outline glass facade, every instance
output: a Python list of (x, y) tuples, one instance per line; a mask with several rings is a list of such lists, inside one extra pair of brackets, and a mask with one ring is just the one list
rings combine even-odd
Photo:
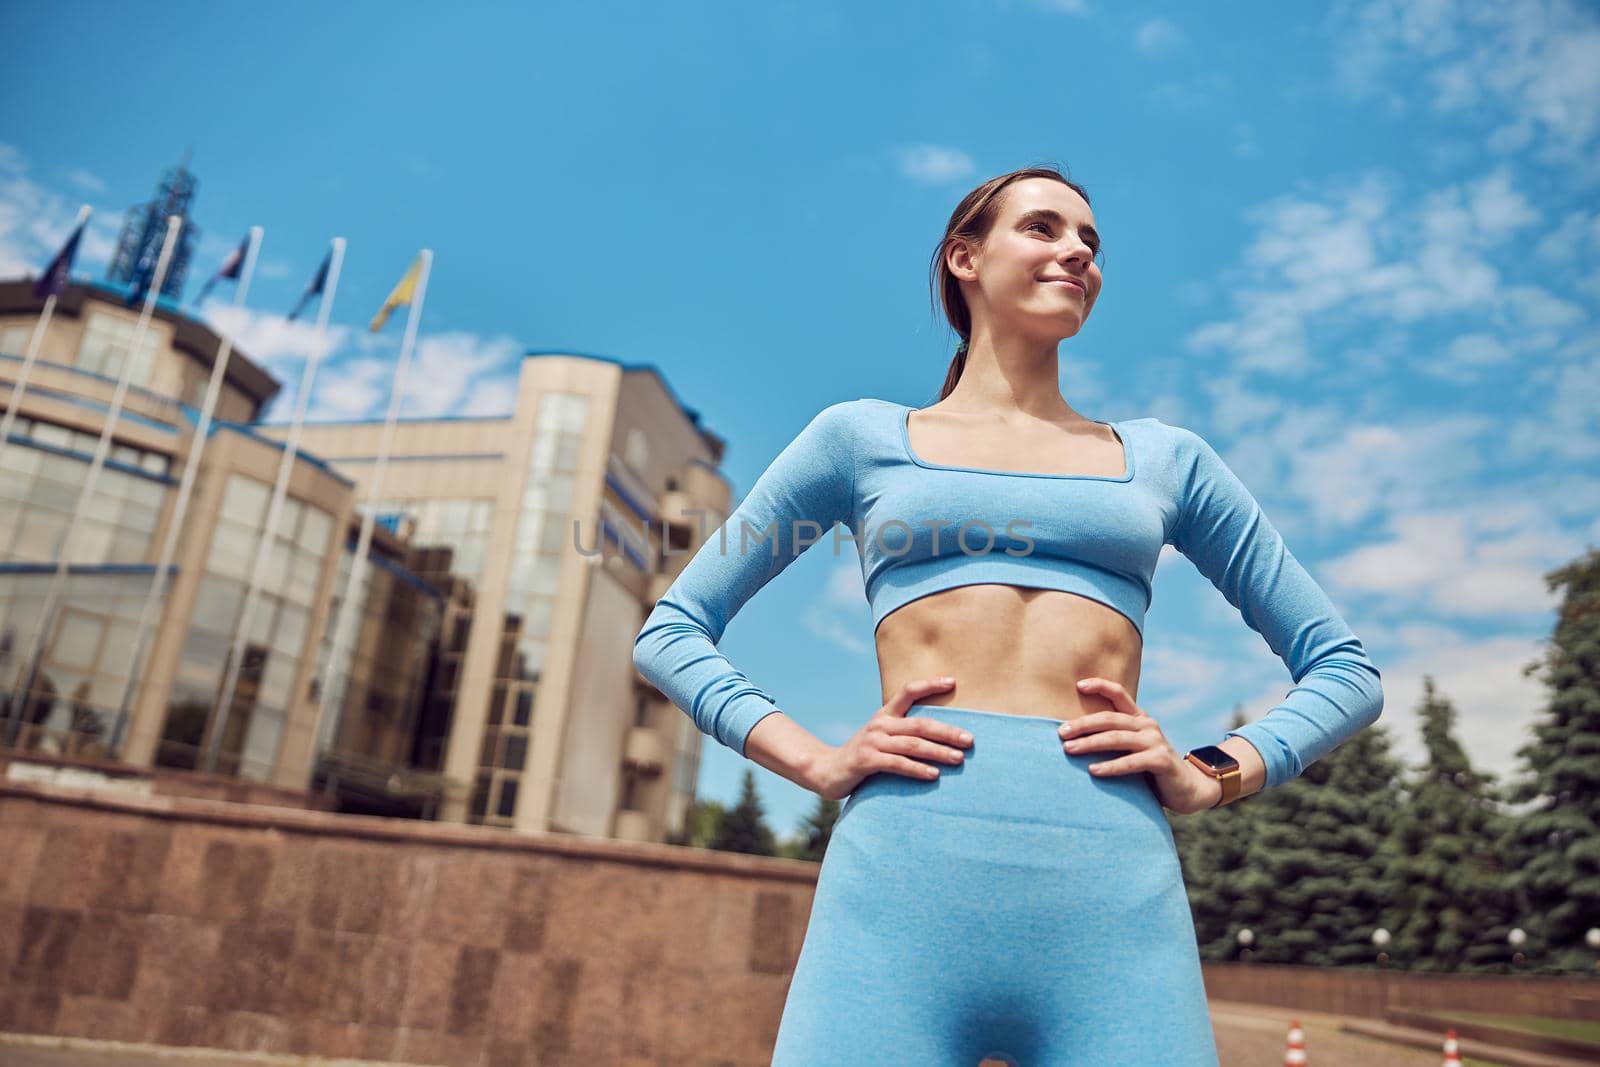
[(25, 697), (17, 701), (22, 712), (20, 724), (11, 721), (10, 708), (30, 672), (28, 658), (54, 575), (53, 569), (0, 570), (0, 716), (5, 722), (5, 737), (15, 736), (15, 748), (89, 757), (107, 757), (128, 673), (135, 629), (156, 568), (152, 565), (135, 568), (84, 568), (71, 570), (62, 583), (44, 650)]
[[(348, 634), (327, 692), (329, 710), (323, 713), (316, 747), (319, 753), (328, 749), (389, 764), (410, 764), (413, 759), (412, 747), (432, 650), (443, 616), (441, 595), (409, 572), (370, 552), (369, 560), (356, 594), (356, 619), (347, 620)], [(338, 564), (328, 620), (319, 649), (311, 692), (320, 700), (339, 616), (355, 555), (355, 544), (348, 541)]]
[(526, 478), (518, 512), (507, 584), (505, 612), (478, 771), (469, 804), (469, 821), (512, 826), (518, 790), (528, 751), (531, 724), (561, 570), (571, 536), (569, 516), (589, 399), (580, 393), (546, 392), (539, 398)]
[[(95, 312), (88, 315), (76, 361), (78, 369), (120, 380), (137, 327), (137, 322), (102, 313)], [(139, 349), (129, 381), (132, 386), (148, 385), (158, 346), (159, 331), (147, 328)]]
[[(494, 517), (493, 499), (462, 498), (454, 499), (433, 498), (391, 499), (379, 503), (375, 509), (377, 515), (404, 515), (416, 522), (409, 541), (416, 546), (445, 545), (453, 549), (449, 572), (470, 578), (476, 586), (481, 580), (488, 540)], [(363, 514), (367, 507), (364, 501), (358, 507)]]
[[(330, 547), (334, 519), (326, 512), (286, 496), (276, 535), (263, 547), (267, 554), (250, 633), (246, 634), (231, 709), (218, 753), (217, 772), (262, 780), (269, 779), (276, 761), (283, 725), (296, 696), (292, 689), (299, 670), (322, 565)], [(272, 489), (266, 484), (236, 473), (229, 476), (172, 690), (156, 763), (197, 770), (221, 695), (233, 635), (239, 623), (256, 548), (264, 523)]]
[[(0, 452), (0, 562), (56, 562), (97, 447), (98, 435), (21, 416), (14, 421), (13, 438)], [(86, 505), (72, 545), (66, 547), (65, 556), (72, 564), (140, 563), (147, 561), (165, 494), (176, 485), (168, 476), (169, 456), (113, 441), (96, 483), (94, 496)]]

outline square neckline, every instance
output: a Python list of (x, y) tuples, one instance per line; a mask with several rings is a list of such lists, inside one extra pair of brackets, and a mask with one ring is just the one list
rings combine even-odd
[(1040, 478), (1073, 480), (1093, 480), (1115, 482), (1131, 482), (1134, 475), (1134, 456), (1125, 431), (1125, 423), (1118, 421), (1091, 420), (1112, 429), (1123, 450), (1125, 471), (1120, 475), (1066, 474), (1001, 470), (968, 466), (936, 463), (925, 460), (914, 451), (909, 440), (909, 415), (916, 410), (908, 405), (898, 405), (901, 409), (899, 417), (899, 434), (904, 454), (913, 463), (926, 469), (952, 471), (1002, 477)]

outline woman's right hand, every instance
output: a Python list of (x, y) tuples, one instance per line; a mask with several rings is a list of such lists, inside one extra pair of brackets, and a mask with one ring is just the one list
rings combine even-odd
[(964, 759), (963, 749), (972, 743), (971, 735), (959, 727), (928, 716), (907, 717), (908, 710), (924, 696), (953, 688), (956, 679), (948, 677), (907, 682), (842, 746), (830, 748), (817, 761), (813, 771), (814, 791), (826, 799), (839, 800), (853, 792), (862, 780), (875, 772), (886, 771), (926, 780), (938, 778), (939, 768), (920, 760), (931, 759), (958, 766)]

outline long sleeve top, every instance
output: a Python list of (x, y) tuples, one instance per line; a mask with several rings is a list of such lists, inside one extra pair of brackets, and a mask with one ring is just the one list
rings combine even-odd
[(748, 732), (778, 704), (716, 649), (727, 625), (746, 602), (814, 543), (858, 558), (875, 629), (894, 610), (922, 596), (961, 585), (991, 583), (1060, 590), (1092, 599), (1128, 617), (1142, 636), (1159, 552), (1168, 543), (1192, 562), (1286, 665), (1295, 685), (1263, 717), (1227, 733), (1250, 741), (1266, 763), (1265, 789), (1283, 784), (1381, 715), (1381, 674), (1328, 597), (1297, 559), (1246, 487), (1202, 436), (1151, 417), (1107, 423), (1123, 444), (1124, 469), (1120, 475), (1072, 475), (1001, 471), (926, 462), (912, 450), (907, 429), (910, 407), (868, 397), (834, 404), (819, 412), (770, 464), (724, 523), (701, 545), (648, 615), (634, 643), (634, 661), (640, 672), (709, 735), (744, 756)]

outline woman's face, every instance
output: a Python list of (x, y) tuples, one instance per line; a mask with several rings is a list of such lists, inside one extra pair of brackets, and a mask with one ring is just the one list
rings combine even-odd
[(971, 296), (976, 295), (993, 328), (1000, 319), (1028, 332), (1052, 331), (1059, 337), (1074, 336), (1087, 318), (1101, 288), (1102, 274), (1094, 259), (1100, 244), (1089, 205), (1072, 188), (1052, 179), (1028, 177), (1004, 188), (1000, 213), (982, 247), (953, 241), (947, 264), (962, 279), (976, 282), (978, 293), (968, 292), (975, 321), (979, 312)]

